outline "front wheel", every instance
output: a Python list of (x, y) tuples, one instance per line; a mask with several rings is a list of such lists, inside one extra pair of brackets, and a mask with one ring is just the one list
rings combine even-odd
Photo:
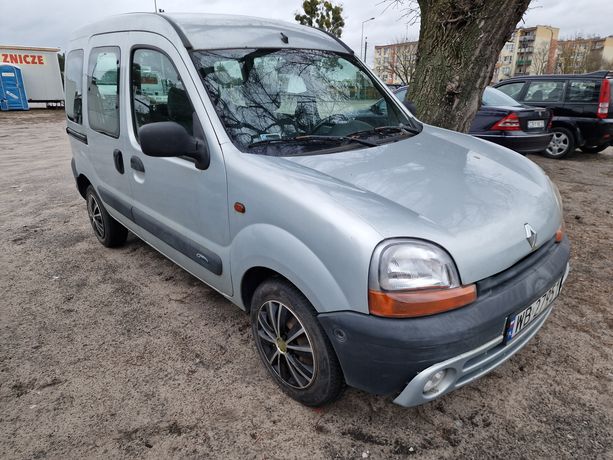
[(547, 157), (557, 159), (564, 157), (575, 150), (575, 140), (573, 134), (568, 129), (561, 127), (556, 127), (552, 129), (553, 136), (548, 148), (542, 153)]
[(595, 154), (600, 152), (606, 149), (609, 145), (610, 144), (606, 143), (605, 144), (597, 146), (584, 146), (580, 148), (584, 153), (591, 153)]
[(285, 280), (271, 278), (260, 285), (254, 294), (251, 304), (251, 315), (252, 332), (260, 358), (271, 376), (284, 392), (297, 401), (308, 406), (317, 407), (331, 402), (339, 397), (344, 387), (343, 375), (336, 355), (326, 335), (316, 319), (313, 307), (300, 291)]

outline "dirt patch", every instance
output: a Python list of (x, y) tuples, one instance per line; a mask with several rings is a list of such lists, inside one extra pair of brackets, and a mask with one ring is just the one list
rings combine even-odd
[(575, 154), (562, 162), (530, 155), (558, 184), (565, 201), (566, 225), (573, 244), (572, 272), (564, 291), (545, 327), (525, 349), (500, 368), (478, 382), (420, 408), (402, 409), (387, 399), (349, 389), (339, 402), (320, 410), (310, 410), (286, 398), (266, 375), (252, 346), (247, 315), (133, 236), (123, 248), (109, 251), (98, 244), (88, 223), (84, 202), (75, 189), (69, 163), (71, 157), (62, 112), (0, 113), (0, 291), (0, 458), (157, 457), (330, 458), (403, 458), (414, 454), (427, 458), (487, 457), (492, 458), (611, 458), (613, 454), (613, 148), (602, 154)]

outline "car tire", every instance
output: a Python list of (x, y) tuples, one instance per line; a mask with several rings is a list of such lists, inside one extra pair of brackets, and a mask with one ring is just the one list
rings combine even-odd
[(87, 189), (85, 197), (89, 219), (95, 234), (100, 243), (107, 247), (117, 247), (123, 245), (127, 238), (128, 230), (111, 216), (109, 215), (93, 186), (89, 185)]
[(580, 148), (582, 152), (595, 154), (600, 152), (606, 149), (609, 145), (610, 144), (606, 143), (605, 144), (598, 146), (584, 146)]
[(541, 153), (548, 158), (560, 159), (565, 157), (575, 150), (575, 139), (573, 133), (568, 129), (561, 127), (555, 127), (550, 131), (554, 134), (548, 148)]
[(264, 365), (275, 382), (287, 395), (306, 406), (317, 407), (330, 403), (340, 397), (345, 385), (343, 375), (336, 355), (323, 329), (316, 318), (314, 308), (302, 293), (290, 283), (280, 278), (270, 278), (257, 287), (252, 299), (250, 315), (253, 335), (257, 351)]

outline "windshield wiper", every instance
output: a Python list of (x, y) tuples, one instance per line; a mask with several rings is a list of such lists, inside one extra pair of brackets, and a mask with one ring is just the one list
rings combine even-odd
[(358, 143), (370, 147), (376, 146), (379, 144), (348, 136), (335, 136), (313, 135), (304, 135), (289, 138), (271, 139), (264, 140), (252, 143), (246, 147), (249, 148), (265, 145), (291, 143), (303, 143), (315, 141), (316, 142), (333, 142), (340, 143), (349, 142)]
[(422, 130), (415, 128), (406, 126), (383, 126), (374, 128), (370, 130), (356, 131), (348, 136), (365, 135), (369, 135), (373, 134), (380, 135), (386, 135), (395, 133), (402, 134), (419, 134)]

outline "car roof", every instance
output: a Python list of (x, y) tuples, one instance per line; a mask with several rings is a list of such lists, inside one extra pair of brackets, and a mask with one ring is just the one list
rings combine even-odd
[(499, 84), (510, 82), (528, 80), (548, 80), (571, 79), (594, 79), (613, 78), (613, 72), (605, 70), (581, 74), (559, 74), (539, 75), (535, 75), (515, 76), (508, 79), (503, 80), (498, 83)]
[(127, 13), (106, 18), (78, 29), (73, 35), (72, 40), (77, 40), (100, 34), (126, 31), (141, 31), (157, 33), (168, 38), (173, 42), (180, 42), (188, 49), (200, 50), (213, 49), (246, 48), (303, 48), (333, 51), (353, 54), (352, 50), (340, 40), (327, 32), (315, 28), (287, 22), (248, 16), (190, 13), (159, 14), (155, 13)]

